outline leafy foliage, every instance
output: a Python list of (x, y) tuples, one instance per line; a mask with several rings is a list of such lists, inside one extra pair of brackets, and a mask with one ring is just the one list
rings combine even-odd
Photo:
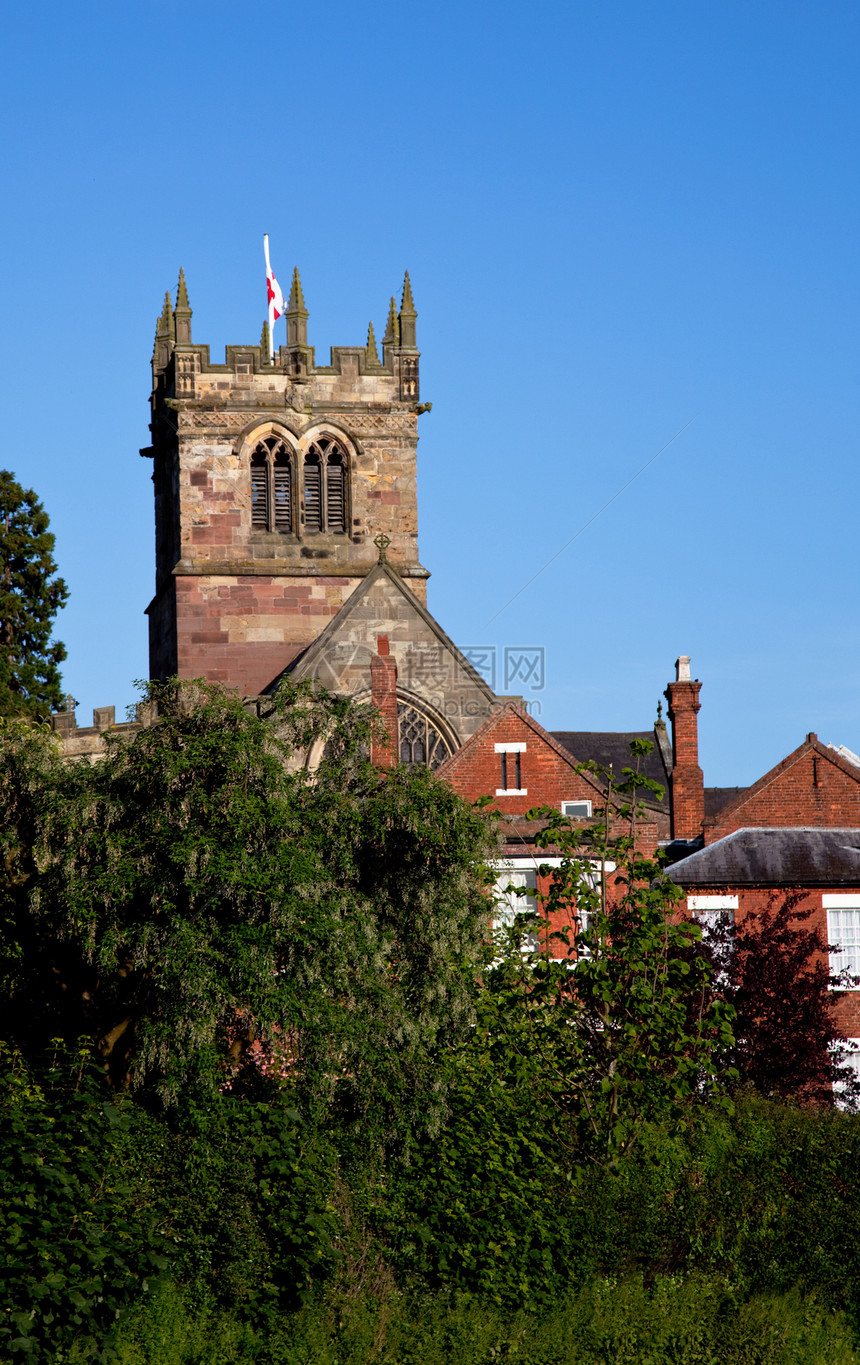
[[(443, 1108), (431, 1056), (468, 1029), (487, 913), (482, 860), (493, 839), (485, 819), (429, 774), (400, 769), (383, 776), (365, 758), (372, 722), (369, 713), (307, 688), (286, 690), (264, 720), (216, 688), (185, 685), (153, 692), (159, 719), (130, 739), (112, 738), (101, 762), (63, 765), (51, 751), (51, 739), (7, 733), (8, 777), (0, 786), (7, 828), (6, 904), (20, 951), (7, 960), (6, 1030), (23, 1047), (43, 1046), (46, 1036), (85, 1033), (94, 1038), (116, 1087), (133, 1086), (171, 1101), (190, 1086), (211, 1094), (231, 1080), (252, 1085), (262, 1062), (321, 1103), (336, 1092), (357, 1109), (404, 1120), (437, 1118)], [(309, 748), (326, 742), (325, 756), (312, 779), (302, 761)]]
[(501, 1360), (516, 1365), (683, 1365), (839, 1365), (857, 1365), (851, 1330), (845, 1319), (796, 1294), (756, 1296), (740, 1302), (722, 1281), (696, 1277), (684, 1282), (664, 1276), (648, 1289), (637, 1279), (573, 1285), (539, 1316), (506, 1312), (465, 1295), (366, 1301), (346, 1308), (342, 1303), (309, 1307), (262, 1335), (212, 1303), (188, 1302), (168, 1283), (122, 1327), (117, 1345), (119, 1365), (316, 1365), (494, 1365)]
[(61, 679), (58, 667), (67, 654), (61, 642), (50, 642), (54, 618), (69, 596), (64, 580), (54, 577), (57, 566), (53, 556), (55, 537), (48, 529), (48, 515), (33, 491), (22, 488), (9, 471), (0, 470), (0, 717), (27, 715), (41, 719), (61, 707)]
[[(582, 1157), (610, 1166), (630, 1151), (647, 1123), (687, 1124), (708, 1105), (729, 1106), (720, 1075), (720, 1056), (732, 1042), (732, 1010), (713, 993), (711, 960), (702, 953), (699, 928), (679, 921), (675, 911), (681, 892), (664, 876), (660, 861), (643, 856), (637, 843), (638, 793), (658, 785), (639, 774), (638, 765), (625, 768), (618, 782), (605, 770), (606, 801), (594, 825), (580, 829), (551, 809), (531, 813), (546, 820), (539, 843), (561, 855), (538, 927), (563, 956), (535, 978), (529, 957), (509, 955), (503, 971), (521, 975), (521, 995), (537, 995), (554, 1018), (541, 1028), (539, 1054), (557, 1095), (571, 1117)], [(647, 741), (633, 741), (634, 760), (650, 749)]]
[(101, 1359), (104, 1340), (122, 1306), (168, 1263), (146, 1211), (135, 1203), (125, 1167), (129, 1117), (100, 1094), (100, 1080), (84, 1050), (77, 1059), (60, 1051), (42, 1071), (39, 1084), (18, 1054), (0, 1043), (0, 1275), (4, 1288), (4, 1311), (0, 1316), (0, 1356), (3, 1360), (55, 1361), (62, 1350), (75, 1344), (78, 1360)]
[[(487, 821), (426, 772), (376, 772), (365, 758), (373, 720), (367, 712), (305, 688), (287, 690), (264, 719), (214, 688), (155, 689), (156, 722), (110, 747), (101, 764), (64, 764), (49, 733), (19, 721), (0, 728), (4, 943), (0, 987), (5, 1054), (0, 1200), (8, 1300), (0, 1358), (150, 1362), (462, 1362), (665, 1361), (853, 1361), (844, 1310), (853, 1314), (860, 1271), (860, 1126), (854, 1116), (723, 1096), (732, 1007), (714, 998), (713, 964), (695, 927), (677, 922), (675, 888), (637, 848), (636, 764), (608, 786), (604, 819), (585, 834), (546, 811), (545, 846), (561, 859), (543, 912), (488, 943), (487, 867), (494, 845)], [(50, 1042), (85, 1032), (102, 1065), (98, 1069)], [(312, 782), (304, 762), (310, 748), (325, 755)]]
[(753, 1086), (761, 1095), (794, 1096), (827, 1104), (831, 1102), (833, 1081), (849, 1084), (853, 1098), (853, 1074), (843, 1074), (838, 1046), (839, 1033), (835, 1018), (838, 997), (831, 988), (840, 982), (830, 975), (826, 944), (818, 929), (807, 926), (813, 911), (800, 909), (801, 893), (772, 893), (763, 910), (747, 914), (737, 925), (729, 917), (709, 929), (704, 949), (712, 958), (720, 991), (735, 1013), (735, 1041), (726, 1058), (737, 1072), (738, 1083)]

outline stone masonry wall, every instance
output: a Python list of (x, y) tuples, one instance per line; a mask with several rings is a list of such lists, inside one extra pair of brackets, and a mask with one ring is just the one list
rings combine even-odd
[[(316, 637), (378, 559), (374, 538), (383, 533), (388, 542), (388, 558), (420, 601), (425, 602), (427, 572), (419, 562), (417, 538), (417, 463), (418, 415), (418, 364), (411, 293), (404, 293), (403, 330), (392, 312), (381, 364), (371, 334), (366, 347), (333, 347), (329, 366), (316, 366), (313, 348), (306, 344), (306, 312), (296, 276), (287, 319), (293, 341), (272, 362), (260, 346), (228, 346), (224, 365), (211, 363), (208, 346), (191, 344), (191, 314), (182, 278), (174, 312), (168, 298), (158, 327), (153, 363), (152, 446), (142, 453), (153, 457), (156, 504), (156, 595), (149, 609), (151, 676), (204, 676), (252, 693), (269, 682)], [(333, 436), (344, 452), (347, 471), (344, 533), (314, 532), (305, 521), (303, 498), (304, 457), (314, 441)], [(277, 437), (292, 455), (293, 521), (286, 531), (252, 526), (250, 456), (261, 440)]]

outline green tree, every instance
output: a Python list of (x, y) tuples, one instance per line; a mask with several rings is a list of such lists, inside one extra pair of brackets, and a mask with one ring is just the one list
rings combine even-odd
[[(492, 836), (485, 818), (424, 770), (376, 771), (367, 759), (371, 712), (307, 687), (285, 689), (263, 719), (214, 687), (184, 684), (150, 692), (159, 720), (130, 739), (110, 739), (100, 762), (64, 765), (28, 726), (6, 726), (0, 793), (4, 817), (8, 938), (4, 1008), (6, 1035), (31, 1051), (55, 1035), (92, 1037), (116, 1086), (143, 1089), (170, 1099), (197, 1086), (210, 1093), (227, 1083), (254, 1085), (262, 1066), (327, 1104), (335, 1093), (357, 1110), (407, 1122), (442, 1112), (434, 1055), (468, 1030), (488, 908), (483, 864)], [(312, 776), (303, 761), (311, 746), (325, 744), (324, 757)]]
[(35, 493), (20, 486), (9, 471), (0, 470), (0, 716), (27, 716), (42, 718), (60, 708), (62, 691), (59, 666), (66, 656), (64, 644), (50, 640), (55, 615), (68, 599), (68, 591), (63, 579), (55, 577), (57, 566), (53, 556), (55, 537), (48, 529), (49, 518)]
[[(707, 1104), (729, 1105), (724, 1092), (723, 1060), (732, 1043), (732, 1009), (712, 989), (713, 964), (702, 950), (700, 927), (683, 922), (676, 912), (681, 891), (666, 878), (660, 860), (642, 856), (637, 837), (641, 791), (659, 787), (638, 772), (639, 761), (650, 745), (639, 740), (632, 742), (634, 765), (624, 769), (618, 781), (610, 771), (600, 770), (606, 784), (606, 803), (593, 824), (582, 829), (548, 807), (529, 814), (545, 821), (538, 844), (562, 859), (551, 871), (551, 889), (536, 919), (519, 916), (509, 945), (489, 977), (490, 990), (502, 1000), (490, 1032), (494, 1051), (510, 1053), (510, 1061), (566, 1115), (580, 1163), (613, 1167), (627, 1155), (650, 1123), (685, 1127)], [(535, 934), (546, 945), (538, 951), (526, 951)]]

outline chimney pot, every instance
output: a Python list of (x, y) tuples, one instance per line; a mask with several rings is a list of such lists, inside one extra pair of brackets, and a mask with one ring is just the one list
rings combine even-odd
[(680, 655), (676, 662), (676, 682), (687, 681), (691, 681), (690, 656)]

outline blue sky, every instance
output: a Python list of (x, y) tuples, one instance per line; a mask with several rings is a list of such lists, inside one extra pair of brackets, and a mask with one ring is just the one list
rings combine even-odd
[[(858, 171), (860, 10), (855, 3), (633, 2), (498, 4), (259, 6), (152, 2), (9, 11), (2, 54), (7, 207), (2, 219), (6, 441), (0, 460), (46, 502), (72, 598), (57, 627), (70, 652), (64, 674), (86, 724), (94, 705), (126, 706), (147, 666), (145, 609), (153, 586), (152, 488), (138, 448), (148, 443), (149, 355), (162, 296), (185, 267), (195, 335), (220, 359), (225, 344), (257, 341), (264, 316), (263, 231), (282, 282), (300, 265), (316, 352), (364, 341), (370, 317), (381, 335), (389, 297), (410, 268), (419, 316), (423, 395), (434, 407), (420, 422), (420, 542), (432, 611), (459, 644), (546, 648), (546, 689), (532, 695), (550, 729), (622, 729), (648, 726), (679, 651), (703, 681), (699, 740), (707, 784), (750, 783), (811, 731), (860, 751), (860, 637), (858, 633)], [(682, 435), (495, 620), (489, 619), (686, 422)]]

